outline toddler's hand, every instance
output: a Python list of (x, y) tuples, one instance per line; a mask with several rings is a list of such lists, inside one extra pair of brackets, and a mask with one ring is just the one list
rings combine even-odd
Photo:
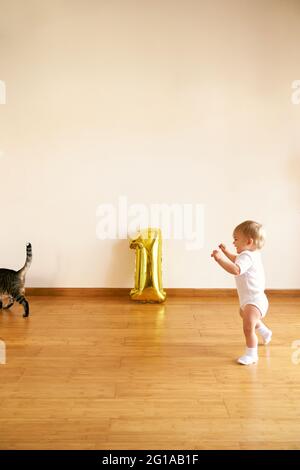
[(219, 247), (222, 251), (223, 253), (226, 249), (226, 246), (224, 244), (220, 244)]
[(211, 253), (211, 257), (213, 257), (216, 261), (220, 260), (222, 256), (221, 255), (220, 251), (218, 250), (213, 250), (212, 255)]

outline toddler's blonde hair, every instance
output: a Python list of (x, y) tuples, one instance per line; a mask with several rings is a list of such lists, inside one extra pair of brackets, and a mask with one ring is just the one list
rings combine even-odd
[(244, 222), (235, 227), (234, 232), (235, 234), (238, 230), (240, 232), (247, 237), (253, 239), (254, 244), (257, 249), (261, 249), (264, 246), (266, 237), (265, 231), (262, 225), (254, 221), (253, 221), (248, 220)]

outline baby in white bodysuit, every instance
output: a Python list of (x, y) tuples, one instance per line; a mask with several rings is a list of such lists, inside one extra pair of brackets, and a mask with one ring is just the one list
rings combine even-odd
[(265, 293), (265, 280), (264, 271), (259, 251), (265, 243), (265, 234), (262, 225), (253, 221), (245, 221), (235, 228), (233, 234), (234, 239), (233, 243), (237, 251), (237, 255), (230, 253), (223, 244), (219, 245), (220, 249), (230, 261), (225, 260), (219, 250), (214, 250), (211, 255), (223, 269), (235, 276), (240, 305), (240, 314), (243, 320), (243, 329), (246, 341), (246, 349), (245, 354), (238, 359), (239, 364), (248, 365), (258, 362), (258, 357), (257, 346), (258, 342), (255, 330), (257, 330), (262, 336), (265, 345), (271, 341), (272, 331), (260, 320), (266, 315), (268, 308), (268, 300)]

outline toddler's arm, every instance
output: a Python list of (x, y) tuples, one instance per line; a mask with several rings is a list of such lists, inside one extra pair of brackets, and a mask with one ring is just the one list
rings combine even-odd
[(233, 262), (222, 259), (222, 258), (221, 254), (219, 250), (214, 250), (211, 255), (220, 266), (229, 273), (235, 275), (239, 275), (240, 273), (240, 267), (236, 264)]
[(219, 247), (221, 250), (225, 255), (228, 259), (234, 263), (235, 263), (236, 257), (237, 256), (229, 252), (224, 244), (220, 244)]

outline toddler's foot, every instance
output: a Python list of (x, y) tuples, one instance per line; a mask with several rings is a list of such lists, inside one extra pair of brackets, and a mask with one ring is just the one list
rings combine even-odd
[(258, 360), (258, 356), (252, 356), (244, 355), (237, 359), (237, 361), (238, 363), (244, 365), (250, 365), (256, 363)]
[(237, 362), (244, 365), (248, 365), (256, 363), (258, 361), (257, 348), (252, 348), (246, 347), (246, 349), (245, 354), (238, 359)]
[(262, 336), (264, 344), (266, 345), (270, 343), (272, 336), (272, 331), (270, 330), (269, 329), (268, 333)]
[(263, 341), (264, 344), (266, 345), (270, 343), (272, 336), (272, 331), (264, 325), (262, 327), (258, 328), (258, 332), (261, 334)]

